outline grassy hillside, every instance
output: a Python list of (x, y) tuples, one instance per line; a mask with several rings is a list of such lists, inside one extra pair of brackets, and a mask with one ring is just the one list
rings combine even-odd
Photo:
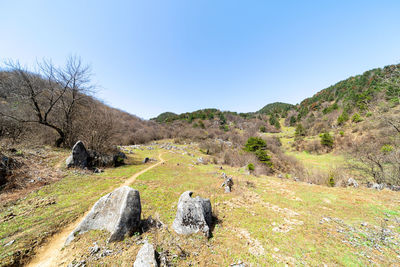
[[(171, 264), (178, 266), (198, 265), (205, 266), (226, 266), (239, 260), (251, 265), (318, 265), (322, 263), (332, 266), (390, 265), (398, 262), (400, 247), (400, 194), (388, 190), (378, 191), (365, 188), (331, 188), (294, 181), (290, 179), (261, 176), (246, 175), (244, 169), (218, 165), (210, 164), (195, 165), (199, 156), (205, 157), (195, 145), (177, 145), (178, 149), (166, 150), (152, 144), (152, 149), (133, 149), (132, 162), (137, 162), (145, 156), (155, 157), (161, 153), (166, 162), (138, 177), (131, 186), (141, 192), (143, 218), (150, 216), (159, 220), (166, 226), (160, 229), (153, 228), (141, 235), (135, 235), (121, 242), (106, 244), (107, 233), (94, 231), (78, 236), (74, 242), (60, 252), (58, 265), (63, 266), (84, 260), (88, 266), (109, 265), (131, 266), (140, 247), (140, 240), (146, 238), (155, 245), (157, 251), (166, 257)], [(71, 171), (66, 178), (31, 194), (26, 198), (2, 207), (0, 211), (0, 233), (1, 239), (0, 254), (2, 266), (23, 255), (31, 256), (45, 238), (81, 216), (98, 198), (122, 184), (125, 179), (146, 166), (136, 163), (121, 168), (111, 169), (100, 175), (89, 175)], [(197, 195), (211, 199), (214, 214), (218, 219), (209, 240), (200, 235), (178, 236), (170, 227), (175, 216), (178, 198), (185, 190), (192, 190)], [(235, 184), (230, 195), (223, 192), (221, 175), (223, 171), (232, 176)], [(102, 248), (97, 255), (88, 252), (94, 241)], [(109, 255), (99, 257), (106, 249)], [(12, 240), (16, 241), (8, 246), (3, 246)]]
[(355, 76), (339, 82), (327, 88), (322, 90), (313, 96), (302, 101), (297, 109), (298, 113), (297, 120), (303, 119), (310, 116), (311, 113), (317, 111), (322, 116), (330, 113), (338, 109), (350, 114), (355, 112), (366, 113), (371, 105), (376, 105), (381, 101), (388, 102), (389, 105), (396, 105), (399, 103), (400, 89), (400, 64), (398, 65), (390, 65), (383, 68), (379, 68), (367, 71), (360, 75)]

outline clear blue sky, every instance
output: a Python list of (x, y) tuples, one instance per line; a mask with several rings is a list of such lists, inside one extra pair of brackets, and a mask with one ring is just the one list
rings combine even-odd
[(164, 111), (170, 111), (178, 113), (211, 107), (241, 112), (256, 111), (268, 103), (279, 101), (295, 103), (340, 80), (372, 68), (400, 62), (400, 1), (328, 1), (265, 1), (213, 0), (107, 1), (1, 0), (0, 5), (0, 59), (8, 58), (17, 59), (28, 65), (43, 57), (50, 58), (56, 63), (63, 63), (68, 55), (77, 54), (90, 64), (95, 74), (92, 80), (102, 88), (98, 96), (109, 104), (144, 118), (150, 118)]

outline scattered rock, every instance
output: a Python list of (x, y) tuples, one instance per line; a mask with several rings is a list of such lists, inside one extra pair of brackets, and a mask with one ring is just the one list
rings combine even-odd
[(74, 261), (67, 265), (67, 267), (85, 267), (86, 265), (86, 261), (84, 260), (77, 262), (74, 260)]
[(377, 190), (383, 190), (385, 186), (384, 184), (372, 183), (374, 184), (370, 185), (370, 188)]
[(6, 247), (12, 245), (15, 241), (16, 240), (12, 240), (10, 241), (3, 246)]
[(106, 257), (112, 254), (113, 252), (114, 251), (110, 250), (107, 249), (103, 251), (100, 255), (100, 257)]
[(83, 220), (72, 232), (66, 240), (65, 245), (67, 245), (73, 240), (75, 235), (86, 232), (90, 230), (106, 230), (110, 232), (109, 242), (122, 240), (126, 234), (132, 234), (139, 229), (141, 214), (141, 205), (139, 191), (133, 189), (127, 186), (123, 186), (104, 196), (99, 199), (92, 208), (88, 215)]
[(236, 263), (230, 264), (231, 267), (246, 267), (246, 265), (240, 260)]
[(101, 170), (103, 169), (95, 168), (93, 172), (96, 173), (102, 173), (105, 171)]
[(153, 245), (149, 244), (146, 240), (144, 244), (139, 251), (136, 257), (136, 259), (133, 266), (136, 267), (154, 267), (158, 266), (158, 264), (155, 257), (155, 253)]
[(232, 186), (234, 185), (233, 180), (231, 177), (227, 177), (223, 184), (220, 186), (225, 188), (225, 193), (230, 193), (231, 191)]
[(227, 177), (226, 173), (224, 171), (221, 176), (223, 179), (226, 179)]
[(351, 187), (358, 188), (359, 186), (356, 180), (352, 178), (349, 178), (347, 182), (347, 186)]
[(94, 243), (94, 246), (89, 248), (89, 251), (90, 255), (93, 255), (99, 252), (100, 251), (100, 247), (96, 244), (98, 243)]
[(197, 160), (198, 163), (203, 164), (204, 164), (204, 159), (201, 157), (200, 156)]
[(361, 226), (365, 226), (364, 227), (368, 225), (368, 223), (367, 222), (363, 222), (362, 221)]
[(179, 234), (191, 234), (196, 233), (200, 231), (209, 237), (210, 233), (210, 227), (212, 223), (212, 210), (211, 203), (209, 199), (204, 199), (198, 196), (195, 198), (191, 198), (193, 192), (189, 191), (185, 191), (180, 197), (178, 204), (176, 217), (174, 221), (172, 226), (175, 231)]

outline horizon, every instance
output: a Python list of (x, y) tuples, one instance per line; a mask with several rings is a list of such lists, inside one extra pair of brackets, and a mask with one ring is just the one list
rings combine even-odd
[(79, 55), (85, 63), (90, 64), (94, 73), (93, 83), (99, 85), (100, 90), (96, 97), (111, 106), (145, 119), (153, 118), (164, 112), (183, 113), (210, 107), (225, 111), (246, 112), (255, 112), (269, 103), (280, 102), (295, 104), (340, 81), (372, 69), (400, 63), (400, 18), (397, 14), (400, 9), (400, 3), (393, 1), (353, 1), (349, 3), (341, 1), (319, 3), (287, 1), (278, 3), (255, 1), (250, 3), (214, 2), (209, 1), (200, 3), (149, 1), (145, 3), (126, 1), (111, 3), (97, 1), (54, 3), (50, 1), (31, 2), (27, 1), (3, 1), (0, 5), (3, 14), (0, 20), (0, 29), (5, 37), (0, 44), (1, 59), (13, 59), (30, 66), (39, 58), (49, 58), (61, 66), (68, 56), (74, 54)]

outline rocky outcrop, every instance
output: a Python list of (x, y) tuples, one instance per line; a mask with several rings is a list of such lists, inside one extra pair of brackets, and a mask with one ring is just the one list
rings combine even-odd
[(99, 167), (111, 167), (111, 166), (115, 167), (120, 166), (124, 164), (124, 160), (127, 159), (126, 155), (122, 152), (118, 152), (114, 154), (109, 155), (103, 154), (93, 150), (87, 150), (84, 145), (82, 141), (79, 141), (73, 146), (71, 155), (67, 158), (66, 163), (67, 167), (90, 168)]
[(86, 232), (90, 230), (106, 230), (110, 232), (109, 242), (122, 240), (126, 234), (130, 235), (139, 230), (141, 215), (141, 205), (139, 192), (127, 186), (123, 186), (104, 196), (99, 199), (92, 208), (89, 213), (77, 227), (72, 232), (67, 239), (65, 245), (68, 245), (74, 238), (78, 234)]
[(210, 232), (210, 227), (212, 223), (212, 210), (211, 203), (209, 199), (204, 199), (198, 196), (195, 198), (190, 197), (194, 193), (190, 191), (186, 191), (180, 196), (178, 204), (176, 217), (174, 221), (172, 226), (175, 231), (179, 234), (191, 234), (201, 232), (209, 238)]
[(145, 242), (143, 246), (142, 246), (137, 255), (133, 266), (136, 267), (157, 267), (158, 265), (156, 259), (154, 247), (146, 241)]
[(84, 145), (82, 141), (78, 141), (72, 148), (72, 152), (69, 158), (67, 158), (66, 163), (67, 167), (75, 167), (84, 168), (88, 167), (88, 164), (89, 154)]

